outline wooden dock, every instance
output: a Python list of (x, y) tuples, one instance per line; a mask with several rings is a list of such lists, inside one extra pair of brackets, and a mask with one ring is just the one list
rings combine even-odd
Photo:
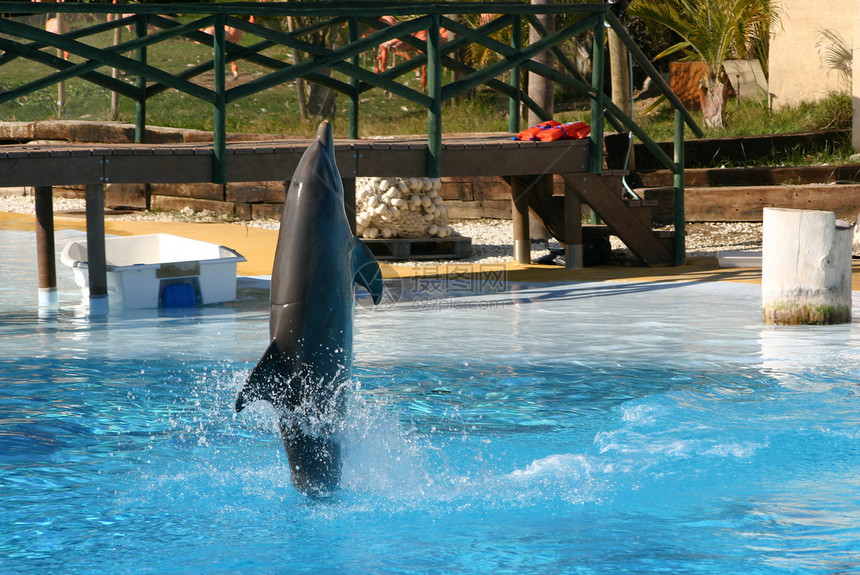
[[(102, 185), (109, 183), (200, 183), (213, 181), (213, 147), (210, 143), (152, 144), (35, 143), (23, 145), (0, 146), (0, 181), (3, 187), (27, 186)], [(442, 148), (442, 176), (512, 176), (585, 171), (588, 165), (589, 141), (527, 142), (512, 140), (509, 133), (489, 133), (473, 135), (451, 135), (444, 138)], [(335, 144), (336, 161), (342, 177), (348, 179), (363, 176), (395, 175), (405, 177), (427, 175), (427, 142), (425, 137), (398, 137), (389, 139), (337, 140)], [(240, 182), (289, 180), (310, 140), (288, 140), (236, 142), (227, 143), (227, 182)]]
[[(519, 263), (530, 263), (529, 209), (536, 213), (568, 248), (573, 259), (582, 251), (581, 204), (586, 203), (647, 265), (673, 264), (672, 244), (656, 237), (651, 229), (650, 214), (638, 214), (622, 200), (619, 173), (610, 171), (605, 175), (589, 173), (591, 141), (525, 142), (512, 139), (508, 133), (487, 134), (445, 136), (442, 147), (442, 176), (500, 176), (510, 183), (514, 233), (514, 256)], [(99, 248), (104, 242), (104, 189), (107, 184), (213, 182), (213, 149), (210, 143), (126, 144), (35, 143), (0, 146), (0, 186), (34, 186), (36, 193), (40, 288), (48, 292), (56, 286), (55, 270), (49, 263), (54, 261), (52, 191), (54, 186), (82, 185), (86, 188), (88, 242), (91, 247), (89, 273), (91, 305), (103, 297), (106, 310), (106, 275)], [(399, 137), (390, 139), (336, 140), (335, 146), (336, 161), (344, 183), (347, 214), (355, 218), (355, 177), (389, 176), (427, 176), (427, 141), (421, 137)], [(310, 140), (236, 141), (227, 145), (227, 182), (282, 181), (290, 179)], [(465, 243), (453, 241), (428, 247), (417, 240), (375, 246), (381, 258), (417, 258), (464, 257)], [(544, 183), (554, 174), (560, 174), (566, 183), (564, 196), (555, 195)]]

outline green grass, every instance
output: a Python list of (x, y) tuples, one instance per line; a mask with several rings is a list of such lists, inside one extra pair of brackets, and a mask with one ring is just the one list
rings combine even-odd
[[(305, 136), (315, 133), (319, 118), (302, 119), (299, 112), (298, 93), (294, 83), (288, 83), (227, 104), (227, 131), (236, 132)], [(426, 133), (428, 124), (427, 111), (414, 103), (379, 90), (372, 90), (362, 96), (360, 106), (360, 137)], [(470, 98), (448, 102), (443, 107), (443, 129), (447, 132), (507, 131), (507, 105), (501, 106), (491, 97), (478, 94)], [(206, 102), (188, 95), (171, 90), (147, 100), (147, 123), (152, 125), (212, 130), (212, 106)], [(107, 90), (78, 79), (65, 82), (66, 100), (63, 119), (110, 120), (110, 94)], [(60, 118), (56, 87), (50, 87), (0, 106), (0, 119), (7, 121), (31, 121)], [(348, 99), (339, 94), (336, 99), (336, 115), (332, 118), (336, 136), (345, 137), (348, 129)], [(135, 103), (126, 98), (120, 98), (118, 121), (135, 122)], [(1, 87), (10, 87), (23, 83), (24, 74), (17, 72), (5, 74)], [(251, 64), (240, 64), (240, 80), (261, 75), (262, 71)], [(407, 82), (416, 90), (420, 90), (420, 81), (411, 79)], [(235, 84), (228, 79), (228, 89)], [(30, 69), (28, 76), (35, 77)]]
[[(806, 103), (770, 110), (766, 102), (729, 100), (726, 107), (726, 126), (719, 129), (711, 129), (706, 132), (706, 137), (727, 137), (816, 131), (828, 129), (850, 128), (852, 119), (852, 104), (850, 94), (833, 92), (819, 101)], [(673, 124), (673, 112), (668, 104), (662, 104), (657, 111), (638, 117), (639, 122), (647, 131), (656, 135), (658, 139), (668, 140), (672, 138)], [(704, 124), (701, 112), (691, 113), (701, 127)]]

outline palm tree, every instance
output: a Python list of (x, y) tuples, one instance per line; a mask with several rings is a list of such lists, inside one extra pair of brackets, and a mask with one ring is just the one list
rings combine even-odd
[(700, 98), (707, 128), (724, 126), (724, 104), (727, 88), (727, 78), (722, 66), (727, 59), (759, 58), (766, 71), (767, 63), (767, 44), (769, 32), (779, 23), (777, 8), (772, 0), (632, 0), (627, 13), (662, 25), (674, 31), (682, 40), (660, 53), (656, 59), (680, 52), (685, 54), (683, 61), (703, 61), (707, 68), (707, 74), (702, 78)]

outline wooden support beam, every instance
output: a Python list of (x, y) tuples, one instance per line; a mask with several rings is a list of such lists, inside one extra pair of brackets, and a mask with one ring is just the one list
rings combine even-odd
[(565, 182), (564, 191), (565, 260), (565, 267), (569, 269), (579, 269), (583, 267), (583, 249), (582, 226), (581, 215), (582, 217), (582, 205), (581, 200), (574, 189)]
[(35, 188), (35, 205), (37, 252), (39, 283), (39, 307), (55, 307), (58, 303), (56, 268), (52, 190), (52, 186), (40, 186)]
[(87, 258), (89, 287), (90, 315), (104, 315), (108, 309), (108, 300), (106, 266), (105, 230), (104, 213), (104, 197), (103, 186), (99, 184), (86, 185)]
[(514, 234), (514, 258), (518, 263), (527, 264), (531, 263), (531, 246), (529, 226), (528, 188), (523, 179), (514, 177), (510, 179), (512, 206), (512, 215)]

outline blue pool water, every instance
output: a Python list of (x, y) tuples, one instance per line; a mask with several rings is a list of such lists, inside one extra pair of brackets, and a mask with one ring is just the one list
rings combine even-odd
[(267, 345), (266, 283), (242, 281), (237, 302), (198, 309), (110, 313), (105, 319), (89, 319), (69, 270), (59, 265), (61, 307), (55, 316), (40, 317), (36, 310), (35, 239), (31, 233), (0, 232), (0, 401), (0, 573), (586, 573), (858, 573), (860, 562), (860, 324), (822, 327), (774, 327), (761, 324), (759, 286), (721, 283), (580, 283), (564, 285), (476, 285), (467, 281), (416, 283), (421, 293), (374, 312), (361, 305), (356, 315), (355, 380), (345, 441), (344, 488), (332, 500), (310, 501), (291, 489), (285, 455), (270, 413), (261, 403), (234, 415), (234, 394)]

